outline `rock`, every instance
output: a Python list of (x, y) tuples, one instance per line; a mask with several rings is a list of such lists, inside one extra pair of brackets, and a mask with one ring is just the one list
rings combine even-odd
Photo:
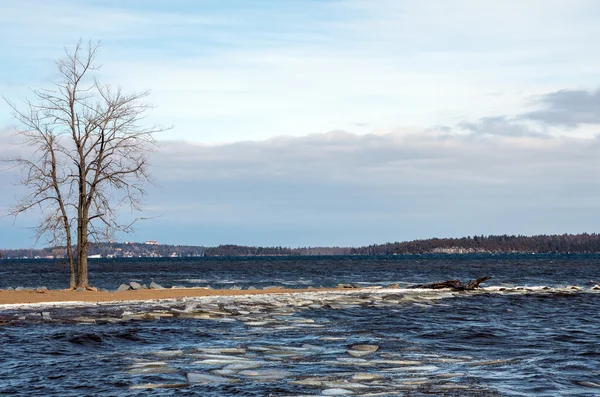
[(240, 286), (234, 285), (229, 289), (234, 290), (242, 290), (242, 288)]
[(145, 389), (167, 388), (181, 388), (186, 387), (189, 385), (187, 383), (177, 384), (169, 384), (159, 383), (161, 384), (145, 383), (147, 384), (143, 384), (133, 385), (129, 387), (130, 390)]
[(400, 285), (396, 283), (392, 284), (391, 284), (384, 287), (384, 288), (389, 289), (399, 289), (400, 287)]
[(92, 318), (84, 317), (80, 317), (82, 316), (73, 318), (73, 321), (84, 323), (96, 323), (96, 320)]
[(225, 366), (223, 369), (232, 370), (236, 371), (243, 370), (258, 368), (262, 365), (261, 364), (260, 362), (235, 362)]
[(44, 293), (49, 292), (49, 289), (46, 287), (40, 287), (35, 290), (38, 293)]
[(595, 290), (600, 290), (600, 285), (597, 284), (595, 285), (590, 289)]
[(399, 372), (403, 371), (410, 372), (424, 372), (435, 371), (439, 369), (440, 368), (432, 365), (425, 365), (421, 366), (407, 366), (399, 367), (387, 368), (382, 371), (389, 372)]
[(153, 281), (150, 284), (150, 289), (166, 289), (163, 286)]
[(227, 377), (228, 376), (236, 375), (237, 373), (237, 371), (228, 369), (218, 369), (220, 370), (215, 370), (209, 371), (213, 374)]
[(23, 291), (28, 289), (24, 287), (19, 287), (21, 286), (17, 287), (16, 286), (15, 291)]
[(167, 363), (163, 361), (145, 361), (143, 362), (137, 362), (130, 365), (129, 368), (135, 369), (134, 368), (154, 367), (167, 366)]
[(121, 284), (117, 290), (117, 292), (130, 290), (132, 289), (130, 285), (125, 284)]
[(360, 344), (358, 345), (354, 345), (349, 348), (352, 350), (365, 351), (374, 352), (378, 350), (379, 350), (379, 346), (375, 345), (365, 344)]
[(327, 396), (337, 396), (351, 395), (355, 394), (351, 391), (346, 389), (336, 388), (332, 388), (330, 389), (326, 389), (322, 391), (322, 395)]
[(383, 376), (378, 374), (370, 373), (358, 373), (352, 376), (353, 381), (354, 380), (361, 381), (368, 381), (379, 380), (383, 379)]
[(371, 351), (367, 351), (351, 350), (347, 350), (347, 353), (352, 356), (355, 357), (360, 357), (368, 355), (374, 353)]
[(318, 378), (313, 377), (309, 377), (309, 378), (298, 380), (290, 381), (289, 383), (297, 385), (307, 386), (318, 387), (322, 386), (324, 384), (325, 380)]
[(236, 383), (240, 381), (238, 380), (221, 376), (198, 373), (191, 372), (186, 374), (189, 383), (196, 384), (203, 384)]
[(78, 292), (85, 292), (86, 290), (86, 289), (82, 287), (79, 287), (75, 290)]
[(148, 289), (148, 286), (145, 284), (143, 284), (141, 288), (142, 289)]
[(371, 354), (375, 352), (379, 349), (379, 346), (375, 345), (354, 345), (348, 350), (347, 351), (348, 354), (354, 357), (360, 357), (365, 356)]
[(291, 374), (289, 371), (276, 369), (267, 369), (263, 370), (244, 370), (239, 372), (239, 375), (250, 377), (256, 380), (269, 381), (280, 380), (290, 376)]
[(159, 351), (153, 352), (154, 355), (162, 357), (178, 357), (183, 355), (183, 351), (181, 350), (161, 350), (163, 351)]
[(357, 288), (352, 284), (345, 284), (342, 283), (338, 284), (336, 288), (348, 289), (355, 288)]
[(127, 373), (133, 375), (140, 375), (161, 374), (168, 374), (177, 373), (178, 371), (177, 369), (168, 367), (167, 365), (162, 366), (158, 366), (148, 365), (150, 366), (138, 367), (130, 369)]
[(135, 290), (139, 290), (143, 288), (143, 286), (141, 284), (134, 281), (133, 281), (129, 283), (131, 289)]
[(404, 295), (398, 294), (389, 294), (382, 296), (381, 300), (402, 300), (404, 297)]
[(276, 286), (272, 285), (271, 286), (267, 286), (263, 287), (263, 290), (276, 289), (282, 289), (284, 288), (280, 286)]
[(4, 290), (14, 290), (14, 287), (8, 287)]
[(51, 317), (50, 312), (43, 312), (41, 313), (42, 319), (47, 320), (51, 320)]
[(600, 383), (587, 381), (575, 381), (574, 383), (581, 386), (592, 388), (600, 388)]
[(251, 290), (257, 290), (257, 288), (253, 286), (248, 286), (248, 288), (246, 289)]
[(240, 348), (199, 348), (197, 349), (203, 353), (210, 354), (244, 354), (246, 353), (246, 349)]

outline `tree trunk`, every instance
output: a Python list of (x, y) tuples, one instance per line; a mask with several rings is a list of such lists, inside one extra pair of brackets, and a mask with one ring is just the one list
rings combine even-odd
[(87, 241), (81, 250), (79, 250), (78, 263), (78, 277), (77, 288), (82, 288), (89, 289), (88, 268), (88, 257)]
[(76, 287), (76, 275), (74, 259), (73, 250), (70, 238), (68, 238), (67, 243), (67, 254), (69, 263), (70, 271), (70, 277), (69, 288), (71, 289), (75, 289)]
[(77, 273), (78, 277), (77, 284), (77, 288), (82, 288), (89, 289), (88, 268), (88, 232), (87, 211), (82, 211), (82, 216), (79, 221), (81, 223), (80, 232), (77, 234), (80, 234), (79, 239), (80, 244), (78, 248), (78, 269)]

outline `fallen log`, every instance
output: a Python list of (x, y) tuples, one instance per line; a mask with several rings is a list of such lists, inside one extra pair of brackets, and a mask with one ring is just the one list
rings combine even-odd
[(492, 278), (491, 276), (485, 276), (477, 279), (469, 281), (467, 284), (463, 284), (460, 280), (449, 280), (431, 283), (415, 285), (407, 287), (410, 289), (440, 289), (449, 288), (458, 291), (465, 291), (478, 289), (480, 284)]

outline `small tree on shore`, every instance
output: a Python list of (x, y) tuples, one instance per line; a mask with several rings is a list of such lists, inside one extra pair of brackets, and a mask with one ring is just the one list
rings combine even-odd
[(90, 288), (88, 273), (88, 242), (111, 239), (115, 232), (127, 232), (132, 230), (133, 222), (122, 223), (117, 220), (116, 210), (125, 204), (133, 211), (141, 210), (141, 199), (145, 194), (144, 183), (150, 181), (147, 165), (147, 155), (155, 144), (153, 134), (166, 129), (158, 126), (145, 127), (141, 125), (151, 106), (144, 102), (149, 92), (126, 94), (120, 89), (101, 83), (90, 75), (96, 69), (95, 60), (100, 45), (91, 43), (83, 45), (80, 39), (72, 52), (65, 49), (65, 56), (56, 62), (60, 77), (51, 89), (33, 90), (33, 101), (25, 100), (21, 107), (9, 102), (19, 126), (16, 133), (31, 150), (29, 155), (17, 155), (5, 160), (20, 168), (22, 175), (21, 182), (28, 192), (9, 211), (14, 217), (34, 209), (40, 209), (43, 214), (36, 229), (36, 238), (46, 236), (51, 244), (65, 243), (70, 269), (70, 288)]

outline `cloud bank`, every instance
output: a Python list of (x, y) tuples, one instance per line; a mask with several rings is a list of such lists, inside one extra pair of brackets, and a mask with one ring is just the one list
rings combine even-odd
[[(367, 134), (338, 130), (301, 136), (281, 136), (263, 140), (211, 145), (178, 140), (164, 141), (152, 156), (153, 171), (159, 186), (149, 187), (146, 215), (155, 218), (141, 223), (135, 236), (122, 238), (138, 240), (155, 239), (165, 243), (209, 245), (228, 243), (256, 245), (355, 245), (438, 236), (448, 237), (481, 234), (523, 234), (595, 232), (600, 221), (600, 185), (596, 182), (600, 169), (600, 155), (598, 91), (560, 90), (537, 97), (537, 111), (513, 115), (491, 116), (473, 121), (462, 121), (453, 126), (424, 129), (399, 128)], [(32, 222), (32, 215), (12, 225), (6, 218), (0, 221), (3, 238), (2, 246), (24, 246), (32, 234), (23, 227)], [(0, 209), (8, 206), (19, 193), (19, 188), (10, 184), (15, 178), (15, 172), (0, 173)], [(0, 130), (0, 156), (24, 147), (9, 145), (11, 129)], [(582, 136), (571, 133), (583, 124), (591, 126), (593, 133)], [(561, 127), (560, 134), (548, 132), (557, 127)]]
[[(149, 202), (151, 209), (162, 214), (146, 232), (148, 238), (168, 239), (169, 233), (179, 233), (179, 242), (213, 244), (227, 242), (246, 244), (305, 245), (335, 244), (347, 245), (439, 236), (455, 236), (498, 233), (521, 233), (526, 234), (595, 231), (600, 217), (600, 185), (593, 183), (600, 168), (599, 143), (597, 139), (557, 138), (524, 134), (453, 134), (446, 131), (396, 131), (379, 134), (358, 135), (341, 131), (297, 137), (283, 137), (260, 141), (211, 146), (180, 142), (168, 142), (155, 154), (154, 163), (162, 187), (150, 193)], [(166, 233), (160, 229), (170, 225), (173, 229)]]

